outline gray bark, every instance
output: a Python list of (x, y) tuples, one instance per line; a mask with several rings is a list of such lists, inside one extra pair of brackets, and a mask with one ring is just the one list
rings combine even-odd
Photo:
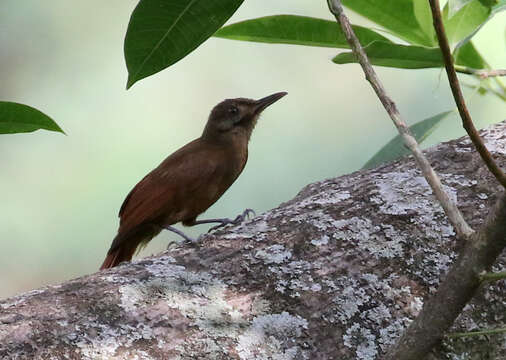
[[(308, 185), (292, 200), (241, 225), (227, 228), (206, 237), (200, 246), (183, 245), (159, 255), (0, 301), (0, 359), (342, 359), (376, 360), (394, 343), (421, 308), (425, 297), (433, 293), (461, 247), (441, 208), (411, 158), (407, 157), (393, 163)], [(485, 167), (467, 137), (433, 147), (425, 152), (470, 225), (477, 230), (502, 189)], [(454, 323), (452, 332), (503, 327), (506, 320), (505, 281), (486, 283)], [(430, 355), (435, 359), (498, 359), (506, 357), (506, 336), (500, 334), (445, 340)], [(481, 132), (502, 169), (506, 167), (506, 125), (505, 121)], [(493, 269), (505, 269), (506, 257), (504, 253)]]

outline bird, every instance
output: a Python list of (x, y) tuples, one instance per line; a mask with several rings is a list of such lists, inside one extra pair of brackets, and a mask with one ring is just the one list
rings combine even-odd
[(164, 229), (174, 232), (190, 242), (198, 242), (171, 225), (181, 222), (185, 226), (192, 226), (207, 223), (218, 223), (212, 230), (228, 224), (237, 224), (244, 220), (253, 210), (247, 209), (234, 219), (224, 218), (217, 219), (197, 220), (198, 216), (204, 212), (219, 199), (238, 177), (245, 167), (248, 157), (248, 144), (253, 130), (262, 111), (286, 95), (286, 92), (278, 92), (257, 100), (242, 98), (226, 99), (215, 106), (211, 111), (201, 136), (185, 145), (170, 155), (133, 187), (126, 197), (119, 210), (119, 227), (100, 270), (111, 268), (131, 259), (136, 251), (144, 246)]

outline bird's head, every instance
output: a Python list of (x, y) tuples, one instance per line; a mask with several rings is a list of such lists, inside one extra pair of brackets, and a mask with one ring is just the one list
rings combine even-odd
[(259, 116), (263, 110), (287, 94), (286, 92), (279, 92), (257, 100), (244, 98), (226, 99), (215, 106), (211, 112), (207, 123), (201, 138), (212, 139), (225, 139), (239, 135), (245, 136), (249, 139)]

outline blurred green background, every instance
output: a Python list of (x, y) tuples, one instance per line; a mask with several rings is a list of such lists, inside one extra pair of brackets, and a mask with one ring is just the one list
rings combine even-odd
[[(225, 98), (240, 97), (258, 98), (281, 90), (290, 94), (265, 112), (252, 137), (249, 161), (242, 175), (227, 193), (204, 215), (210, 217), (234, 216), (248, 206), (261, 213), (291, 198), (307, 183), (356, 171), (396, 132), (357, 65), (337, 66), (329, 60), (339, 52), (334, 49), (248, 43), (211, 38), (195, 51), (174, 66), (125, 90), (127, 75), (123, 57), (123, 41), (130, 14), (138, 1), (131, 0), (71, 2), (67, 1), (3, 0), (0, 5), (0, 99), (19, 102), (34, 106), (52, 117), (68, 135), (45, 132), (0, 136), (1, 197), (0, 218), (0, 298), (97, 271), (118, 227), (117, 212), (128, 191), (148, 172), (179, 147), (200, 135), (211, 107)], [(411, 71), (377, 68), (378, 73), (406, 119), (412, 123), (454, 107), (444, 73), (437, 69)], [(228, 23), (266, 15), (287, 13), (331, 19), (324, 1), (282, 0), (276, 1), (246, 1)], [(506, 67), (506, 46), (504, 39), (506, 15), (503, 11), (475, 36), (475, 45), (494, 68)], [(492, 96), (481, 97), (466, 90), (472, 114), (479, 128), (506, 118), (506, 104)], [(428, 145), (464, 135), (459, 120), (453, 115), (443, 123), (424, 145)], [(162, 232), (139, 256), (160, 252), (174, 235)], [(194, 237), (207, 228), (201, 226), (188, 231)], [(351, 16), (354, 23), (367, 24), (362, 18)]]

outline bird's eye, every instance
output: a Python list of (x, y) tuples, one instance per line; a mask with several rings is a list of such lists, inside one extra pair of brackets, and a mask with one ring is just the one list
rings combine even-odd
[(234, 114), (238, 113), (238, 108), (234, 106), (232, 106), (228, 109), (229, 113)]

